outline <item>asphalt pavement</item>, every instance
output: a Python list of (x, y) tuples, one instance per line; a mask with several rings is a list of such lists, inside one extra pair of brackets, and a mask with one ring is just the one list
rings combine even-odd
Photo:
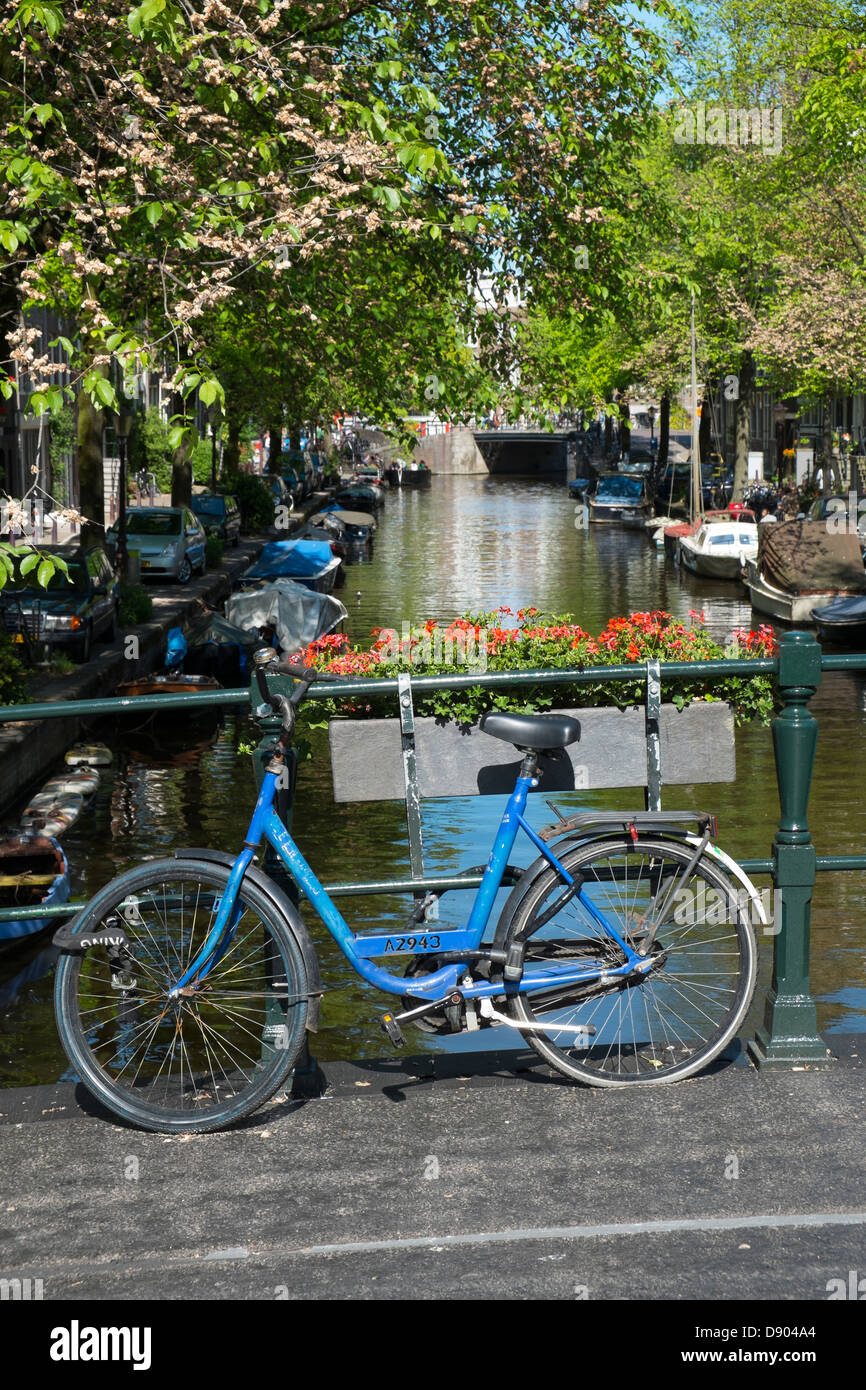
[(825, 1070), (755, 1071), (740, 1053), (700, 1077), (669, 1087), (605, 1091), (571, 1087), (524, 1058), (477, 1054), (329, 1064), (324, 1094), (277, 1098), (240, 1128), (212, 1136), (167, 1138), (122, 1127), (98, 1111), (82, 1089), (70, 1085), (0, 1092), (0, 1278), (42, 1279), (45, 1299), (424, 1299), (827, 1300), (831, 1290), (866, 1275), (866, 1198), (863, 1155), (866, 1082), (859, 1037), (832, 1038), (838, 1064)]

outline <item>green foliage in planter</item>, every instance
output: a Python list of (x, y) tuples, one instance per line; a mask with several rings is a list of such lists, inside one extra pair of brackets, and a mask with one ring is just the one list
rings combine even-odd
[(122, 583), (119, 587), (119, 600), (118, 615), (119, 623), (124, 626), (134, 626), (152, 618), (153, 608), (152, 596), (143, 585)]
[[(565, 707), (611, 706), (625, 708), (645, 701), (645, 678), (614, 682), (603, 678), (580, 684), (568, 680), (568, 672), (657, 660), (664, 661), (711, 661), (733, 656), (747, 660), (775, 654), (773, 631), (764, 624), (755, 632), (737, 631), (728, 649), (715, 642), (702, 627), (702, 615), (693, 612), (691, 625), (680, 623), (664, 612), (635, 613), (626, 618), (613, 618), (596, 638), (587, 633), (567, 615), (504, 610), (466, 616), (445, 625), (429, 620), (404, 635), (376, 628), (372, 646), (349, 648), (342, 637), (332, 635), (318, 640), (301, 654), (304, 661), (322, 670), (365, 678), (393, 678), (404, 670), (418, 676), (478, 671), (563, 670), (563, 683), (498, 691), (477, 686), (456, 691), (416, 692), (415, 713), (472, 725), (488, 710), (530, 712)], [(663, 684), (663, 698), (681, 708), (696, 700), (730, 702), (738, 723), (757, 718), (767, 723), (774, 710), (773, 681), (768, 675), (742, 675), (711, 681), (705, 677), (669, 679)], [(327, 702), (327, 713), (383, 717), (395, 714), (393, 696)], [(505, 616), (517, 620), (517, 626), (503, 627)], [(316, 704), (314, 717), (321, 718), (322, 705)]]

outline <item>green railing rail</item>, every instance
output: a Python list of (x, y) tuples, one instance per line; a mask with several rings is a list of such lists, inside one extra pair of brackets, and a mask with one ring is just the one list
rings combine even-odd
[[(781, 928), (775, 933), (772, 983), (767, 996), (764, 1024), (748, 1047), (754, 1061), (761, 1066), (825, 1065), (833, 1059), (817, 1030), (816, 1008), (810, 992), (809, 971), (811, 901), (817, 872), (866, 871), (866, 854), (816, 856), (808, 824), (807, 809), (819, 727), (808, 706), (820, 684), (822, 671), (866, 670), (866, 654), (823, 655), (813, 635), (794, 630), (783, 637), (777, 657), (746, 660), (735, 658), (694, 662), (661, 662), (656, 669), (662, 680), (687, 676), (710, 681), (721, 676), (771, 674), (777, 679), (781, 707), (772, 727), (780, 805), (780, 815), (770, 857), (739, 861), (748, 874), (770, 874), (781, 899)], [(256, 686), (247, 689), (0, 706), (0, 723), (202, 707), (258, 705)], [(580, 670), (553, 669), (426, 676), (412, 679), (412, 692), (475, 688), (506, 689), (529, 685), (588, 685), (601, 681), (648, 681), (646, 662)], [(477, 886), (479, 875), (431, 878), (414, 875), (410, 878), (328, 886), (334, 896), (373, 893), (403, 894)], [(316, 685), (308, 698), (318, 700), (399, 693), (398, 679), (361, 680)], [(58, 908), (28, 908), (29, 917), (72, 916), (86, 905), (75, 901)], [(20, 909), (0, 910), (0, 921), (20, 914)]]

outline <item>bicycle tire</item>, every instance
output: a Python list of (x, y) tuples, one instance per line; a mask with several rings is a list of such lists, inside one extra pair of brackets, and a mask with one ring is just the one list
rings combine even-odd
[[(507, 996), (507, 1011), (527, 1043), (555, 1070), (573, 1080), (604, 1087), (661, 1084), (683, 1079), (703, 1069), (725, 1049), (744, 1019), (754, 994), (757, 972), (757, 944), (740, 888), (705, 855), (698, 861), (678, 900), (672, 898), (650, 953), (656, 961), (649, 974), (626, 985), (606, 982)], [(627, 835), (567, 849), (558, 857), (571, 876), (583, 875), (584, 890), (601, 910), (611, 913), (611, 897), (617, 898), (615, 929), (639, 946), (643, 925), (639, 909), (653, 903), (652, 874), (656, 874), (659, 905), (664, 903), (662, 888), (677, 884), (670, 871), (687, 869), (695, 847), (662, 836), (635, 842)], [(538, 872), (512, 916), (501, 919), (495, 944), (507, 950), (514, 943), (526, 942), (524, 968), (552, 958), (598, 959), (607, 969), (625, 961), (624, 953), (609, 937), (605, 943), (586, 908), (572, 900), (544, 924), (535, 925), (563, 888), (562, 879), (550, 866)], [(707, 888), (717, 896), (711, 910), (700, 923), (697, 908), (690, 925), (688, 902), (706, 902)], [(649, 865), (643, 893), (636, 871), (639, 862)], [(700, 968), (689, 977), (686, 964), (691, 949)], [(672, 1018), (664, 1023), (665, 990)], [(576, 1033), (582, 1026), (596, 1029), (591, 1036)]]
[[(112, 971), (104, 945), (62, 954), (55, 977), (55, 1008), (58, 1031), (68, 1059), (88, 1088), (114, 1115), (141, 1128), (164, 1133), (205, 1133), (233, 1124), (264, 1104), (290, 1075), (304, 1041), (309, 995), (306, 965), (293, 930), (259, 886), (245, 878), (238, 896), (240, 915), (233, 940), (200, 989), (183, 999), (168, 1001), (167, 992), (204, 943), (217, 899), (225, 891), (230, 869), (218, 864), (172, 858), (147, 862), (119, 876), (100, 891), (76, 923), (75, 935), (84, 937), (113, 924), (123, 929), (132, 947), (132, 968), (125, 972)], [(179, 1075), (172, 1084), (172, 1061), (179, 1037)]]

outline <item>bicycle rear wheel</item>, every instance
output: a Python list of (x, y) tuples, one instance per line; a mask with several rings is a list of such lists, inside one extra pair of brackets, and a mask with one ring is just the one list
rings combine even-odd
[(218, 1129), (250, 1113), (276, 1092), (291, 1072), (303, 1043), (309, 996), (305, 964), (292, 930), (262, 890), (245, 878), (238, 897), (233, 938), (208, 974), (194, 980), (173, 1000), (168, 993), (204, 945), (228, 881), (228, 870), (218, 865), (172, 859), (146, 863), (107, 884), (78, 921), (76, 935), (86, 939), (102, 929), (126, 935), (129, 957), (119, 962), (102, 943), (62, 956), (55, 979), (55, 1006), (58, 1030), (69, 1060), (86, 1085), (116, 1116), (146, 1129), (167, 1132), (203, 1132)]
[[(556, 870), (541, 871), (512, 918), (497, 932), (497, 945), (526, 944), (524, 969), (546, 965), (552, 976), (551, 988), (508, 997), (508, 1011), (529, 1045), (560, 1073), (595, 1086), (659, 1084), (689, 1077), (712, 1061), (735, 1035), (748, 1010), (754, 992), (757, 968), (757, 946), (741, 891), (704, 855), (691, 870), (692, 846), (663, 838), (634, 842), (627, 835), (576, 847), (558, 856), (571, 876), (583, 880), (582, 901), (573, 898), (555, 912), (552, 907), (564, 888)], [(635, 950), (645, 949), (651, 966), (646, 974), (560, 986), (552, 982), (558, 964), (582, 966), (598, 975), (623, 965), (626, 955), (586, 907), (587, 900)], [(648, 934), (655, 920), (659, 924), (651, 947)]]

